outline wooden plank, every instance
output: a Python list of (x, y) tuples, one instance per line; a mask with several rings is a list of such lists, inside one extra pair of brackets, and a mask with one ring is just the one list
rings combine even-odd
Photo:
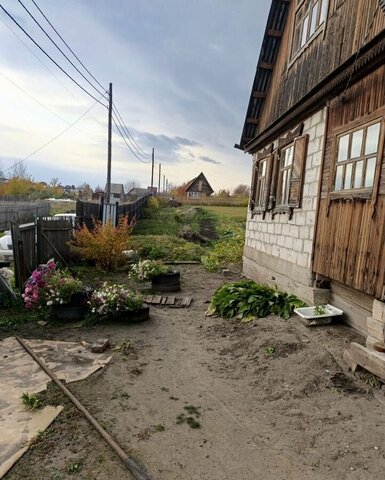
[(153, 295), (152, 302), (154, 304), (160, 304), (162, 300), (162, 296), (155, 295), (154, 297)]
[(374, 337), (381, 342), (385, 342), (385, 324), (382, 322), (372, 317), (368, 317), (367, 320), (367, 324), (368, 332), (370, 336)]
[(168, 302), (167, 301), (168, 297), (162, 297), (161, 300), (161, 304), (164, 305)]
[(367, 310), (363, 308), (353, 304), (348, 300), (343, 297), (337, 295), (332, 291), (331, 293), (330, 302), (332, 305), (343, 310), (344, 311), (343, 320), (353, 328), (362, 334), (366, 336), (368, 334), (367, 325), (367, 318), (370, 314)]
[(176, 297), (174, 296), (169, 296), (171, 297), (166, 297), (166, 301), (165, 304), (168, 305), (174, 305), (176, 300)]
[(380, 378), (385, 381), (385, 353), (381, 353), (373, 350), (370, 350), (365, 347), (361, 345), (356, 343), (352, 343), (348, 350), (352, 362), (364, 368), (372, 373), (376, 375)]

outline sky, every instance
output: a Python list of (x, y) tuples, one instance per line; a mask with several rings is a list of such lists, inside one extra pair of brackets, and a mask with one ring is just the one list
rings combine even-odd
[[(151, 177), (151, 164), (148, 156), (153, 148), (155, 153), (154, 186), (158, 183), (159, 168), (170, 184), (179, 185), (194, 178), (203, 171), (215, 192), (250, 183), (251, 158), (233, 147), (239, 142), (270, 4), (267, 0), (112, 0), (34, 0), (104, 90), (88, 74), (67, 49), (38, 11), (32, 0), (20, 0), (91, 83), (86, 81), (67, 61), (34, 22), (18, 0), (0, 0), (1, 4), (49, 55), (86, 90), (93, 95), (95, 100), (76, 85), (35, 46), (1, 9), (0, 11), (0, 170), (9, 175), (15, 163), (29, 157), (23, 164), (34, 180), (50, 182), (55, 177), (64, 185), (89, 183), (93, 187), (105, 185), (107, 172), (107, 139), (108, 109), (95, 101), (107, 102), (102, 95), (113, 83), (113, 101), (140, 150), (125, 139), (139, 158), (135, 157), (114, 127), (112, 150), (112, 182), (148, 187)], [(97, 92), (90, 83), (102, 92)]]

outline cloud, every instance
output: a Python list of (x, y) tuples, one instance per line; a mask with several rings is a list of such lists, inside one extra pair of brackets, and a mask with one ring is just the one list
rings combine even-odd
[(213, 159), (207, 156), (200, 155), (199, 159), (207, 163), (215, 164), (216, 165), (220, 165), (221, 163), (222, 162)]

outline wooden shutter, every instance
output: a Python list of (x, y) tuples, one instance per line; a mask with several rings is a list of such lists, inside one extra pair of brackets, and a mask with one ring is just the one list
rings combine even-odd
[(269, 204), (271, 188), (272, 175), (273, 169), (273, 165), (274, 155), (272, 154), (266, 158), (266, 174), (264, 187), (263, 202), (263, 212), (265, 213), (269, 208)]
[(302, 191), (305, 169), (307, 150), (308, 138), (310, 137), (307, 135), (303, 135), (296, 138), (294, 142), (294, 146), (293, 163), (291, 175), (289, 197), (289, 207), (294, 208), (300, 207), (301, 203)]

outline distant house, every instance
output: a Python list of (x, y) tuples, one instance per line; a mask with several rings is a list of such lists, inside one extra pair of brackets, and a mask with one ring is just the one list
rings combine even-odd
[[(111, 183), (110, 194), (112, 199), (116, 201), (123, 201), (124, 199), (125, 194), (124, 192), (124, 188), (123, 184), (115, 183)], [(107, 184), (105, 190), (107, 191)]]
[(140, 197), (145, 195), (149, 193), (150, 190), (147, 188), (133, 187), (128, 191), (127, 195), (131, 197)]
[(201, 172), (197, 177), (190, 181), (185, 189), (186, 194), (187, 198), (198, 198), (207, 197), (213, 194), (214, 191), (207, 180), (204, 174)]

